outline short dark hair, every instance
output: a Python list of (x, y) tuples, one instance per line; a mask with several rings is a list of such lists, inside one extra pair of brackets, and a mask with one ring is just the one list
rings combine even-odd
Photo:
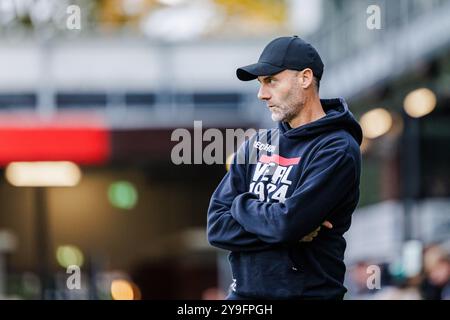
[(320, 79), (318, 79), (315, 75), (313, 78), (314, 85), (316, 89), (317, 92), (319, 92), (320, 86)]

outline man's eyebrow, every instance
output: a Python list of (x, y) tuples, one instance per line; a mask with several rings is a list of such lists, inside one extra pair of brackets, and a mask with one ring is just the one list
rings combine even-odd
[(261, 81), (260, 78), (257, 78), (258, 82), (262, 83), (260, 82), (262, 81), (266, 81), (272, 78), (272, 76), (265, 76), (261, 78)]

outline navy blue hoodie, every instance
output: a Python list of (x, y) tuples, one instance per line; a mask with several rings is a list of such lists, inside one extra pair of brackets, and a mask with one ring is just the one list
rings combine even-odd
[[(343, 234), (350, 228), (352, 214), (358, 203), (361, 159), (359, 146), (362, 140), (361, 129), (343, 99), (322, 99), (321, 103), (326, 115), (320, 119), (293, 129), (286, 123), (279, 123), (279, 127), (255, 135), (240, 147), (229, 170), (213, 194), (210, 203), (207, 220), (208, 241), (214, 246), (231, 251), (229, 256), (234, 282), (231, 287), (234, 293), (242, 297), (264, 299), (286, 299), (309, 298), (330, 299), (343, 297), (347, 289), (343, 285), (345, 272), (344, 255), (346, 244)], [(322, 228), (312, 242), (300, 242), (302, 238), (318, 228), (326, 219), (334, 225), (332, 229)]]

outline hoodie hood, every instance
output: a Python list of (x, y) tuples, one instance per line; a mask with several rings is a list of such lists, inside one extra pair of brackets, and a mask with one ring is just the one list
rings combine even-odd
[(350, 133), (357, 143), (361, 146), (362, 138), (362, 131), (360, 126), (348, 108), (347, 104), (343, 98), (337, 98), (335, 99), (320, 99), (321, 103), (326, 115), (325, 117), (304, 125), (297, 128), (291, 128), (287, 122), (279, 122), (279, 129), (284, 136), (288, 138), (297, 138), (320, 134), (329, 131), (341, 130), (342, 129)]

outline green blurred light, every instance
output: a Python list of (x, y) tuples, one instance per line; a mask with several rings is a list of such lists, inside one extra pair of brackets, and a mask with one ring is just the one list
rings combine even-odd
[(116, 207), (122, 209), (130, 209), (134, 208), (137, 203), (138, 195), (136, 189), (132, 183), (125, 181), (120, 181), (113, 183), (109, 186), (108, 193), (108, 197), (111, 204)]
[(63, 245), (65, 246), (60, 246), (57, 248), (56, 255), (57, 260), (60, 266), (67, 268), (67, 267), (72, 265), (76, 265), (80, 267), (83, 265), (84, 259), (83, 254), (79, 248), (75, 246), (69, 245)]

